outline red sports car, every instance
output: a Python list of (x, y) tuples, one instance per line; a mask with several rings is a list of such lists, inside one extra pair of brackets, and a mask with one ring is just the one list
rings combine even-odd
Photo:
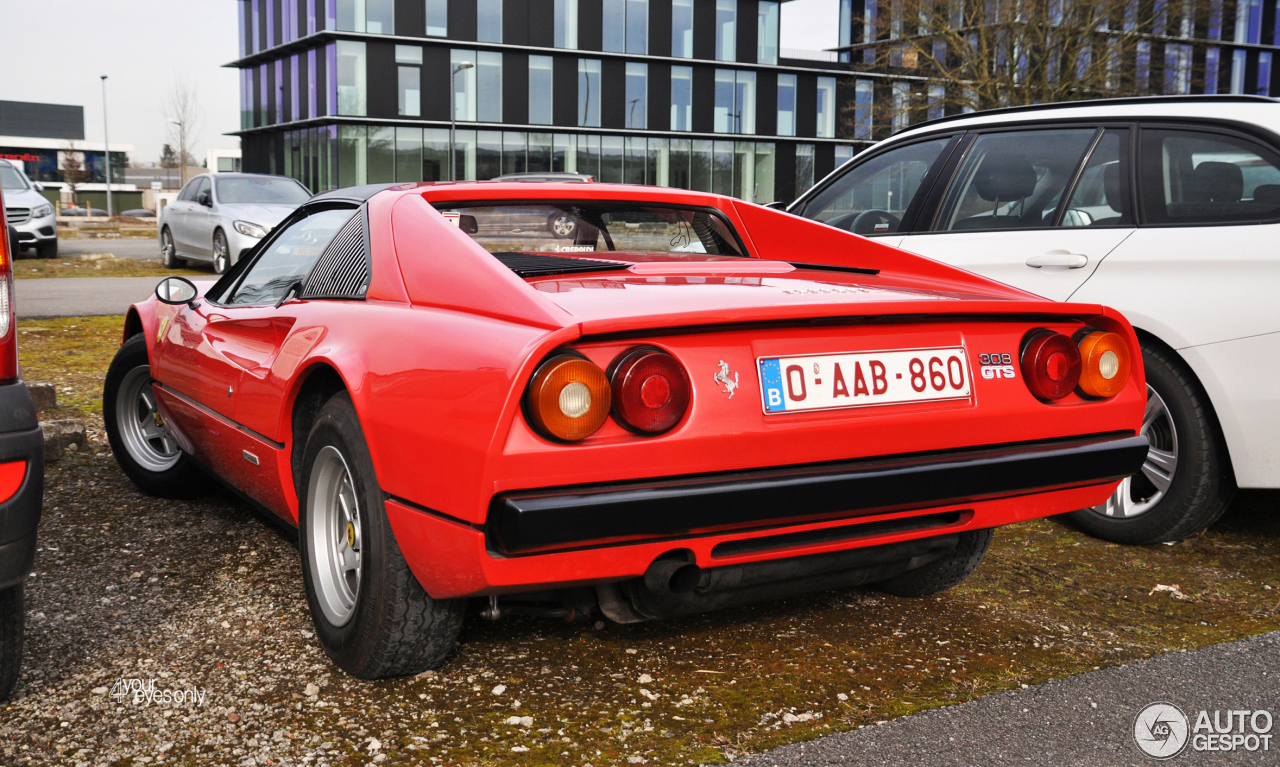
[(1123, 317), (1099, 305), (1054, 303), (836, 229), (730, 198), (676, 190), (600, 184), (446, 183), (344, 189), (313, 197), (216, 283), (198, 286), (173, 276), (127, 313), (123, 344), (104, 382), (104, 415), (116, 459), (141, 489), (170, 498), (198, 493), (211, 474), (256, 505), (297, 527), (308, 601), (321, 645), (340, 668), (365, 679), (410, 674), (441, 664), (455, 645), (468, 597), (487, 597), (486, 617), (516, 614), (646, 621), (807, 591), (870, 584), (899, 596), (935, 593), (959, 583), (978, 566), (998, 525), (1097, 505), (1143, 463), (1148, 443), (1138, 434), (1146, 402), (1137, 338)]

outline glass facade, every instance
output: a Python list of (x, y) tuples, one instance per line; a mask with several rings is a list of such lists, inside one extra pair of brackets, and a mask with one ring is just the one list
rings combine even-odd
[(554, 38), (554, 47), (564, 49), (578, 49), (578, 0), (554, 0), (553, 14)]
[(503, 25), (503, 0), (476, 0), (477, 16), (477, 41), (498, 43), (502, 43)]
[(334, 79), (336, 91), (337, 114), (345, 116), (364, 116), (367, 112), (366, 44), (363, 42), (345, 41), (336, 42), (336, 73)]
[(398, 115), (408, 117), (421, 117), (421, 78), (422, 48), (416, 46), (396, 45), (395, 51), (398, 73)]
[(836, 81), (834, 77), (819, 77), (817, 85), (817, 123), (816, 134), (818, 138), (835, 138), (836, 110)]
[(625, 71), (626, 120), (625, 127), (631, 129), (647, 129), (648, 64), (628, 61)]
[(755, 134), (756, 98), (756, 73), (748, 71), (717, 69), (715, 73), (714, 131), (718, 133), (738, 133)]
[(693, 0), (672, 0), (672, 56), (680, 58), (693, 58)]
[(719, 61), (736, 61), (736, 42), (737, 0), (715, 0), (715, 58)]
[(672, 66), (671, 71), (671, 109), (670, 130), (677, 131), (692, 131), (692, 68), (685, 66)]
[(445, 37), (448, 33), (448, 0), (425, 0), (426, 26), (426, 35), (436, 37)]
[(481, 122), (501, 122), (503, 103), (503, 53), (488, 51), (479, 51), (476, 56), (476, 119)]
[(778, 58), (780, 15), (779, 7), (780, 3), (773, 0), (759, 0), (757, 7), (757, 55), (756, 62), (764, 64), (777, 64)]
[[(326, 28), (333, 28), (339, 31), (364, 32), (372, 34), (394, 34), (394, 0), (334, 0), (331, 6), (334, 15), (335, 25)], [(273, 3), (267, 0), (266, 5), (271, 8)]]
[[(452, 75), (453, 81), (453, 119), (459, 121), (476, 121), (476, 70), (474, 66), (476, 61), (476, 50), (451, 50), (451, 72), (457, 72)], [(461, 64), (472, 64), (469, 68), (458, 70)]]
[(858, 80), (855, 86), (855, 114), (854, 135), (855, 139), (870, 141), (873, 137), (873, 109), (874, 85), (872, 81)]
[(578, 59), (578, 126), (583, 127), (600, 127), (600, 101), (601, 61), (594, 59)]
[(778, 108), (777, 121), (777, 136), (795, 136), (796, 128), (796, 100), (797, 76), (793, 74), (778, 74), (777, 97)]
[(553, 120), (553, 60), (551, 56), (530, 55), (528, 61), (528, 120), (529, 124), (550, 125)]

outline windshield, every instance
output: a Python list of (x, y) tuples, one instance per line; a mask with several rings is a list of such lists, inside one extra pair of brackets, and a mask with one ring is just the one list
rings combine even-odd
[(439, 210), (489, 252), (532, 252), (551, 253), (617, 251), (659, 253), (699, 253), (740, 257), (744, 255), (732, 227), (719, 215), (709, 211), (633, 203), (583, 201), (561, 202), (529, 202), (508, 203), (469, 202), (436, 204)]
[(237, 177), (216, 180), (218, 200), (221, 204), (246, 204), (250, 203), (265, 204), (275, 203), (284, 204), (300, 204), (309, 199), (310, 193), (296, 182), (290, 179), (266, 177)]
[(12, 167), (7, 165), (0, 165), (0, 187), (7, 190), (24, 190), (28, 188), (24, 176)]

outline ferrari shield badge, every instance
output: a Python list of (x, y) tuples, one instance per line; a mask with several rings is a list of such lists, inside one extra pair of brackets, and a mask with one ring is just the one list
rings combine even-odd
[(722, 360), (719, 363), (719, 369), (714, 377), (714, 381), (718, 384), (724, 387), (723, 392), (728, 394), (731, 399), (739, 385), (739, 375), (735, 371), (730, 378), (730, 373), (729, 364)]

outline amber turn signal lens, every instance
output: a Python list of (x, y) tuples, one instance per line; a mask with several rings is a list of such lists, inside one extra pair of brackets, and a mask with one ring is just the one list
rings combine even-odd
[(1032, 393), (1041, 400), (1050, 401), (1062, 399), (1074, 390), (1080, 378), (1082, 364), (1079, 348), (1066, 336), (1052, 331), (1044, 331), (1033, 337), (1026, 343), (1021, 356), (1021, 367), (1025, 382)]
[(1131, 367), (1131, 354), (1127, 344), (1121, 336), (1113, 332), (1097, 331), (1086, 336), (1078, 343), (1082, 364), (1082, 370), (1079, 382), (1080, 389), (1088, 395), (1101, 398), (1109, 398), (1120, 392), (1128, 381)]
[(572, 355), (561, 355), (546, 361), (536, 372), (526, 395), (527, 410), (536, 428), (545, 435), (567, 441), (579, 441), (596, 432), (608, 417), (612, 401), (610, 382), (602, 369), (589, 361)]

